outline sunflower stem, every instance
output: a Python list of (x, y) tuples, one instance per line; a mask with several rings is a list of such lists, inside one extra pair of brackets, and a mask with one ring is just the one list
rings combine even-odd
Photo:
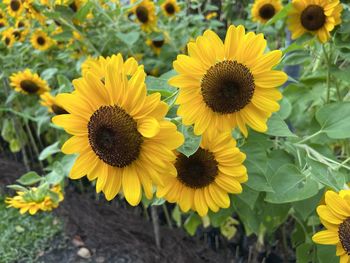
[(298, 142), (300, 144), (301, 144), (317, 136), (323, 132), (322, 129), (313, 134), (305, 138)]
[(162, 204), (163, 211), (165, 215), (167, 223), (170, 229), (174, 228), (172, 226), (172, 224), (171, 220), (168, 209), (167, 208), (166, 204)]
[(322, 44), (322, 47), (324, 55), (326, 60), (327, 66), (327, 76), (326, 80), (327, 86), (327, 100), (326, 98), (327, 105), (330, 101), (330, 89), (331, 89), (330, 85), (331, 71), (330, 73), (331, 67), (332, 65), (330, 56), (331, 56), (327, 51), (325, 47), (325, 44)]
[(159, 220), (157, 210), (157, 206), (151, 206), (151, 214), (152, 220), (154, 231), (156, 247), (159, 249), (161, 249), (160, 240), (160, 231)]

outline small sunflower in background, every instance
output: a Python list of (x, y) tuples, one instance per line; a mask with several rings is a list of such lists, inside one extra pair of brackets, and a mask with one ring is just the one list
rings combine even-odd
[(326, 230), (323, 230), (315, 234), (312, 239), (315, 243), (327, 245), (336, 245), (336, 255), (340, 257), (340, 263), (348, 263), (350, 260), (350, 190), (343, 190), (338, 193), (331, 191), (327, 191), (325, 195), (325, 205), (321, 205), (317, 207), (317, 212), (320, 218), (321, 223), (325, 226)]
[(15, 24), (15, 27), (22, 30), (25, 29), (29, 29), (30, 25), (28, 21), (29, 20), (22, 19), (18, 19)]
[(264, 24), (265, 23), (269, 20), (283, 8), (283, 7), (280, 0), (255, 0), (251, 10), (253, 21), (259, 21), (259, 22)]
[(138, 205), (141, 200), (143, 188), (146, 198), (150, 199), (153, 195), (153, 183), (162, 184), (164, 177), (171, 176), (176, 177), (176, 170), (173, 164), (176, 157), (173, 151), (183, 143), (184, 139), (183, 135), (177, 131), (176, 125), (164, 119), (168, 109), (167, 104), (161, 101), (160, 93), (147, 94), (145, 82), (146, 74), (140, 65), (132, 75), (127, 74), (127, 67), (119, 53), (106, 60), (100, 67), (105, 69), (102, 76), (96, 75), (93, 63), (92, 70), (86, 70), (82, 78), (72, 81), (76, 91), (70, 94), (59, 94), (56, 99), (70, 114), (54, 116), (51, 122), (64, 128), (67, 133), (74, 135), (62, 145), (62, 152), (66, 154), (79, 154), (69, 174), (70, 179), (78, 179), (86, 176), (90, 181), (96, 180), (96, 191), (104, 193), (107, 200), (111, 200), (122, 190), (127, 202), (133, 206)]
[(39, 29), (32, 34), (32, 35), (30, 40), (33, 47), (38, 50), (43, 51), (44, 51), (48, 49), (52, 46), (54, 42), (47, 34), (47, 33)]
[(16, 40), (13, 34), (13, 30), (9, 29), (8, 29), (2, 32), (2, 40), (7, 47), (10, 48), (13, 46), (16, 41)]
[(7, 17), (5, 12), (1, 9), (0, 10), (0, 19), (6, 19), (6, 17)]
[(151, 47), (155, 54), (159, 55), (161, 52), (162, 48), (167, 41), (166, 36), (166, 35), (162, 33), (163, 34), (158, 34), (158, 35), (149, 39), (147, 39), (146, 44)]
[(295, 39), (299, 37), (308, 32), (314, 35), (316, 35), (321, 43), (324, 43), (328, 41), (330, 37), (330, 33), (334, 28), (337, 24), (338, 26), (341, 22), (341, 14), (343, 7), (339, 0), (292, 0), (292, 8), (288, 16), (288, 27), (292, 34), (292, 39)]
[(217, 12), (210, 12), (206, 14), (205, 18), (206, 20), (210, 20), (217, 17), (218, 13), (217, 15)]
[(24, 8), (23, 2), (20, 0), (4, 0), (4, 2), (7, 6), (7, 11), (9, 15), (13, 17), (17, 17), (21, 16), (25, 9)]
[(216, 213), (221, 208), (225, 208), (229, 207), (230, 203), (229, 193), (238, 194), (242, 192), (242, 188), (241, 183), (248, 181), (247, 171), (243, 163), (245, 159), (245, 154), (241, 153), (230, 133), (222, 133), (218, 134), (204, 135), (200, 146), (196, 152), (188, 157), (179, 152), (175, 164), (178, 176), (173, 178), (169, 177), (166, 179), (164, 185), (157, 188), (157, 197), (163, 198), (172, 203), (178, 203), (182, 211), (186, 212), (191, 209), (197, 211), (200, 216), (205, 216), (208, 212), (208, 208)]
[(33, 5), (31, 1), (28, 1), (24, 4), (27, 11), (26, 16), (27, 14), (27, 18), (37, 20), (41, 25), (45, 25), (45, 24), (47, 20), (46, 16), (45, 16), (37, 9), (35, 5)]
[(14, 36), (16, 41), (20, 42), (24, 42), (29, 31), (28, 29), (24, 30), (23, 30), (16, 28), (12, 28), (12, 32)]
[(40, 78), (38, 74), (34, 74), (28, 69), (24, 69), (26, 70), (22, 71), (12, 74), (10, 78), (10, 85), (16, 90), (14, 91), (20, 92), (26, 94), (36, 94), (40, 95), (44, 93), (49, 91), (50, 89), (46, 81)]
[[(143, 0), (138, 4), (133, 7), (132, 11), (136, 17), (138, 22), (141, 24), (141, 28), (145, 31), (148, 32), (152, 30), (156, 25), (156, 21), (157, 21), (155, 5), (153, 1), (149, 0)], [(132, 5), (133, 4), (137, 2), (137, 0), (131, 0)]]
[(174, 15), (180, 11), (180, 7), (178, 5), (176, 0), (166, 0), (161, 6), (162, 9), (164, 14), (169, 17), (173, 17)]
[(49, 92), (46, 92), (41, 95), (40, 94), (41, 101), (41, 105), (47, 107), (49, 112), (56, 114), (54, 115), (68, 114), (68, 112), (57, 102), (55, 97), (50, 94)]
[(8, 25), (7, 20), (2, 18), (0, 20), (0, 30)]
[(194, 125), (194, 133), (200, 135), (207, 131), (230, 131), (237, 126), (245, 137), (249, 134), (246, 125), (260, 132), (265, 132), (267, 128), (266, 122), (273, 112), (278, 111), (280, 107), (277, 101), (283, 97), (277, 88), (286, 82), (287, 76), (283, 71), (272, 70), (281, 60), (282, 52), (278, 50), (264, 53), (267, 44), (263, 34), (245, 33), (245, 28), (241, 25), (237, 27), (232, 25), (228, 29), (224, 43), (213, 31), (207, 30), (193, 42), (188, 44), (188, 55), (178, 55), (173, 64), (174, 69), (180, 74), (169, 79), (169, 84), (179, 88), (179, 94), (176, 103), (180, 105), (177, 112), (185, 125)]
[(48, 193), (44, 194), (38, 193), (40, 188), (33, 187), (27, 192), (17, 191), (17, 195), (13, 197), (6, 198), (5, 203), (7, 203), (9, 207), (17, 208), (21, 214), (25, 214), (27, 211), (31, 215), (35, 214), (39, 211), (51, 211), (55, 208), (57, 208), (59, 204), (64, 198), (60, 184), (48, 190), (57, 195), (58, 200), (53, 200)]

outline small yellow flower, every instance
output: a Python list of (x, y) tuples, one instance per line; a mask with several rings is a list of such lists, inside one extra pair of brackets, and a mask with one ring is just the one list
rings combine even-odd
[(176, 16), (174, 15), (180, 11), (180, 7), (178, 5), (176, 0), (166, 0), (161, 6), (161, 7), (163, 11), (166, 16), (171, 17)]
[(252, 15), (253, 21), (258, 21), (261, 23), (265, 23), (272, 18), (275, 14), (279, 12), (283, 7), (280, 0), (255, 0), (251, 11)]
[(20, 0), (4, 0), (4, 3), (7, 4), (7, 11), (10, 16), (14, 17), (18, 17), (22, 14), (24, 10), (24, 6), (22, 1)]
[(20, 213), (23, 214), (27, 212), (31, 215), (35, 214), (39, 211), (51, 211), (55, 208), (57, 208), (59, 204), (64, 198), (60, 185), (57, 185), (50, 189), (50, 190), (58, 195), (58, 202), (54, 202), (48, 194), (42, 197), (37, 197), (38, 189), (39, 188), (33, 187), (27, 192), (18, 191), (16, 196), (12, 197), (8, 197), (5, 201), (8, 205), (7, 207), (11, 207), (15, 208), (20, 209)]
[(163, 47), (166, 42), (164, 38), (165, 37), (160, 37), (162, 38), (148, 39), (146, 42), (147, 45), (151, 47), (155, 54), (160, 55), (162, 47)]
[(48, 111), (57, 115), (64, 114), (68, 114), (68, 112), (56, 101), (56, 97), (53, 97), (49, 92), (45, 92), (40, 96), (41, 100), (40, 104), (48, 108)]
[[(133, 7), (132, 11), (135, 15), (137, 19), (137, 21), (141, 24), (141, 28), (145, 31), (148, 32), (155, 28), (157, 20), (156, 19), (156, 11), (154, 2), (149, 0), (143, 0), (138, 4)], [(136, 0), (131, 0), (132, 4), (138, 1)]]
[(40, 78), (38, 74), (33, 74), (28, 68), (23, 71), (12, 74), (10, 78), (10, 85), (18, 92), (20, 92), (26, 94), (42, 94), (50, 90), (46, 81)]
[(32, 36), (31, 39), (32, 46), (36, 49), (43, 51), (47, 50), (48, 49), (53, 45), (54, 41), (54, 40), (49, 37), (46, 32), (43, 31), (39, 29), (35, 31)]
[(210, 20), (217, 17), (217, 12), (210, 12), (205, 16), (206, 20)]
[(13, 29), (8, 29), (3, 32), (2, 33), (2, 40), (8, 48), (11, 48), (15, 42), (16, 40), (14, 35), (13, 34)]
[(0, 30), (5, 27), (8, 25), (6, 24), (8, 24), (6, 19), (2, 18), (0, 18)]
[(334, 28), (337, 24), (338, 26), (341, 22), (341, 14), (343, 7), (339, 0), (292, 0), (292, 8), (289, 13), (288, 20), (288, 25), (289, 29), (292, 33), (292, 39), (295, 39), (308, 32), (314, 35), (316, 35), (321, 43), (324, 43), (328, 41), (330, 37), (330, 33)]
[(315, 234), (312, 238), (315, 243), (327, 245), (336, 245), (336, 255), (340, 257), (340, 263), (348, 263), (350, 260), (350, 196), (350, 190), (343, 190), (338, 193), (331, 191), (327, 191), (325, 195), (325, 205), (319, 205), (317, 208), (317, 212), (320, 218), (321, 223), (325, 226), (326, 230), (323, 230)]

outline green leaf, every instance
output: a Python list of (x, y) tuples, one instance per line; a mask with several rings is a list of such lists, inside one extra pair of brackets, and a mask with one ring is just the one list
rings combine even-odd
[(51, 185), (55, 185), (60, 183), (64, 178), (65, 177), (63, 173), (59, 173), (54, 170), (54, 171), (51, 172), (45, 176), (46, 181)]
[(43, 72), (42, 70), (41, 77), (41, 78), (46, 79), (44, 80), (48, 81), (57, 73), (58, 69), (56, 68), (49, 68), (45, 69)]
[(327, 134), (330, 138), (337, 139), (341, 139), (350, 138), (350, 102), (337, 102), (339, 103), (334, 103), (326, 105), (316, 112), (316, 118), (318, 122), (321, 126), (321, 131)]
[(16, 181), (23, 185), (31, 185), (36, 183), (42, 180), (42, 177), (37, 174), (36, 172), (32, 171), (23, 175), (18, 179)]
[(173, 219), (176, 223), (179, 228), (182, 224), (182, 218), (181, 220), (182, 214), (178, 205), (176, 205), (174, 209), (172, 211), (172, 217)]
[(268, 129), (266, 133), (267, 134), (272, 136), (285, 137), (297, 137), (296, 135), (292, 133), (285, 122), (280, 116), (278, 113), (274, 113), (270, 118), (267, 123)]
[(80, 8), (79, 8), (78, 12), (74, 15), (74, 18), (80, 21), (84, 21), (84, 20), (92, 8), (93, 7), (93, 3), (91, 2), (87, 2), (85, 5)]
[(59, 195), (57, 193), (50, 190), (47, 192), (47, 193), (49, 197), (50, 197), (53, 202), (53, 203), (57, 204), (59, 201)]
[(59, 142), (55, 142), (55, 143), (45, 148), (40, 154), (38, 158), (38, 159), (42, 161), (43, 160), (44, 160), (50, 156), (61, 151), (59, 147), (58, 148)]
[(136, 43), (140, 36), (140, 33), (136, 31), (134, 31), (127, 33), (123, 33), (121, 32), (117, 33), (117, 37), (123, 42), (130, 47), (134, 44)]
[(328, 166), (319, 162), (313, 160), (309, 158), (305, 159), (311, 168), (311, 175), (314, 180), (336, 191), (338, 191), (342, 190), (344, 185), (346, 181), (345, 175), (339, 172), (332, 170), (330, 170)]
[(237, 198), (241, 200), (242, 202), (246, 203), (249, 207), (249, 208), (253, 210), (255, 206), (257, 200), (259, 196), (259, 192), (252, 189), (247, 186), (247, 185), (244, 184), (242, 185), (243, 189), (242, 193), (237, 195)]
[(148, 92), (151, 93), (159, 92), (164, 98), (171, 96), (177, 89), (173, 87), (168, 84), (168, 76), (162, 77), (157, 78), (152, 76), (147, 76), (146, 79), (146, 83)]
[(312, 262), (313, 250), (314, 246), (312, 244), (306, 243), (304, 243), (300, 245), (296, 248), (296, 254), (297, 262), (300, 263), (307, 263)]
[(208, 215), (210, 219), (210, 221), (213, 227), (218, 227), (222, 224), (223, 224), (226, 219), (232, 216), (232, 215), (234, 211), (233, 207), (231, 207), (224, 209), (220, 209), (219, 211), (215, 213), (210, 210), (209, 211)]
[(19, 191), (24, 192), (29, 191), (24, 187), (20, 185), (14, 184), (12, 185), (8, 185), (6, 186), (7, 188), (12, 189), (16, 191)]
[(264, 25), (265, 27), (273, 24), (279, 20), (281, 20), (285, 18), (288, 14), (289, 11), (292, 7), (292, 3), (288, 3), (290, 4), (285, 5), (278, 13), (274, 15), (272, 19), (271, 19)]
[(309, 217), (311, 213), (315, 211), (317, 206), (318, 206), (323, 195), (323, 191), (319, 191), (316, 195), (312, 197), (301, 201), (295, 202), (293, 203), (293, 207), (296, 212), (300, 215), (304, 222)]
[(283, 120), (284, 120), (288, 118), (292, 111), (292, 105), (287, 97), (282, 97), (284, 98), (280, 101), (280, 105), (281, 107), (278, 113)]
[(310, 173), (308, 174), (303, 173), (297, 169), (297, 167), (291, 164), (286, 164), (279, 168), (272, 177), (270, 182), (274, 192), (268, 192), (265, 201), (273, 203), (285, 203), (298, 201), (306, 199), (311, 197), (318, 193), (318, 183), (312, 179)]
[(317, 245), (317, 255), (318, 261), (316, 262), (323, 263), (339, 263), (339, 257), (336, 256), (336, 246), (334, 245)]
[(178, 130), (184, 135), (185, 139), (185, 141), (183, 145), (178, 148), (178, 151), (182, 153), (188, 157), (195, 153), (198, 149), (201, 141), (201, 136), (197, 136), (195, 135), (193, 130), (193, 126), (186, 126), (182, 124), (179, 124), (178, 126)]
[(57, 93), (71, 92), (72, 90), (72, 85), (70, 80), (65, 76), (60, 74), (60, 75), (57, 76), (57, 79), (59, 87), (59, 92)]
[(221, 234), (229, 240), (233, 238), (235, 235), (237, 231), (237, 230), (236, 226), (239, 225), (239, 222), (235, 219), (231, 217), (228, 217), (220, 226), (220, 230)]
[(201, 218), (196, 214), (198, 213), (192, 213), (186, 220), (184, 224), (184, 227), (187, 232), (192, 236), (195, 234), (198, 227), (202, 223)]

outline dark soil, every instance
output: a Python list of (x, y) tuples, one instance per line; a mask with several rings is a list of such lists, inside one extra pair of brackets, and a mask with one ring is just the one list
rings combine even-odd
[(15, 161), (11, 161), (4, 159), (0, 158), (0, 195), (6, 192), (8, 192), (8, 188), (7, 190), (5, 185), (14, 184), (16, 180), (17, 179), (26, 172), (25, 168), (22, 164)]

